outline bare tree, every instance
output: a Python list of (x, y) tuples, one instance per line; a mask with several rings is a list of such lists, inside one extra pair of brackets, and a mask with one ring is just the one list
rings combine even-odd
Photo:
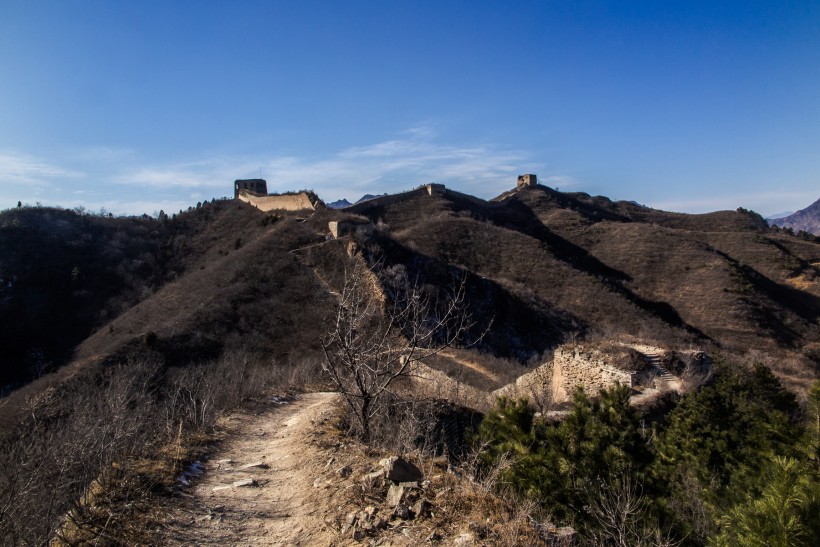
[(628, 474), (624, 473), (607, 481), (602, 480), (600, 490), (595, 493), (591, 504), (585, 508), (593, 519), (593, 529), (590, 535), (594, 545), (612, 545), (620, 547), (647, 546), (673, 547), (679, 545), (680, 541), (674, 541), (657, 527), (657, 523), (649, 517), (650, 512), (649, 501), (644, 495), (642, 485)]
[(376, 275), (362, 264), (356, 263), (345, 275), (344, 285), (333, 314), (327, 321), (326, 335), (320, 340), (324, 353), (323, 368), (350, 408), (356, 428), (364, 441), (370, 441), (371, 419), (382, 410), (383, 403), (392, 392), (398, 379), (415, 375), (421, 361), (455, 344), (472, 325), (463, 307), (465, 285), (463, 280), (446, 298), (440, 299), (423, 290), (418, 284), (406, 284), (386, 296)]

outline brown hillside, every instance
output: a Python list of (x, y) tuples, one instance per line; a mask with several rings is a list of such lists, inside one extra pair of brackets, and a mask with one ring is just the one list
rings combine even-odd
[[(820, 329), (819, 245), (768, 229), (758, 215), (745, 211), (690, 215), (663, 212), (632, 204), (578, 194), (563, 194), (541, 186), (507, 194), (490, 202), (467, 201), (449, 190), (442, 196), (414, 195), (399, 203), (357, 205), (357, 212), (385, 224), (383, 252), (396, 243), (427, 260), (451, 264), (507, 291), (511, 296), (558, 317), (572, 318), (559, 329), (566, 335), (573, 327), (588, 333), (600, 332), (622, 336), (637, 335), (647, 339), (712, 342), (734, 352), (756, 351), (785, 363), (780, 370), (798, 384), (816, 375)], [(534, 325), (530, 337), (535, 338), (541, 327)]]
[[(22, 260), (51, 242), (59, 267), (50, 268), (69, 278), (76, 263), (106, 291), (85, 307), (83, 329), (63, 342), (75, 368), (146, 348), (163, 353), (168, 367), (217, 356), (225, 351), (242, 349), (286, 362), (317, 354), (323, 316), (332, 304), (349, 260), (367, 260), (388, 296), (404, 282), (418, 282), (431, 294), (448, 290), (463, 279), (467, 289), (467, 309), (477, 324), (462, 342), (477, 343), (470, 355), (438, 359), (431, 365), (481, 388), (526, 371), (516, 365), (535, 362), (563, 341), (579, 337), (640, 338), (662, 345), (715, 344), (733, 353), (749, 353), (778, 370), (793, 386), (804, 385), (820, 369), (820, 244), (766, 228), (757, 215), (745, 211), (692, 215), (662, 212), (630, 203), (536, 187), (509, 193), (489, 202), (448, 190), (431, 194), (425, 188), (356, 204), (343, 212), (327, 210), (270, 215), (238, 201), (211, 203), (168, 219), (97, 219), (68, 212), (33, 210), (5, 214), (2, 235), (32, 234), (16, 261), (5, 258), (3, 276), (23, 275)], [(35, 283), (41, 273), (34, 267), (28, 292), (6, 294), (3, 305), (36, 294), (70, 323), (73, 309)], [(375, 231), (326, 242), (329, 221), (353, 218), (371, 220)], [(63, 242), (86, 242), (82, 256), (52, 236), (57, 225), (72, 229)], [(96, 273), (113, 269), (105, 256), (119, 262), (117, 283), (100, 282)], [(52, 379), (46, 378), (11, 397), (20, 400)], [(492, 364), (490, 375), (471, 366)]]

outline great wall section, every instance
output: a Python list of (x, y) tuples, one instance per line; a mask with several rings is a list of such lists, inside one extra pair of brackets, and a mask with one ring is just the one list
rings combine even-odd
[[(575, 390), (580, 387), (591, 396), (619, 384), (632, 388), (632, 404), (640, 405), (653, 398), (668, 392), (682, 393), (685, 389), (683, 379), (668, 370), (663, 364), (686, 353), (637, 343), (628, 344), (618, 340), (595, 345), (570, 343), (556, 348), (551, 359), (506, 385), (492, 391), (479, 389), (458, 380), (425, 363), (419, 363), (410, 382), (413, 390), (483, 412), (492, 407), (497, 397), (526, 398), (539, 407), (559, 407), (570, 401)], [(366, 237), (374, 231), (373, 223), (363, 214), (370, 208), (390, 206), (420, 196), (450, 196), (486, 204), (479, 198), (448, 189), (443, 184), (425, 184), (409, 191), (375, 197), (338, 209), (340, 219), (328, 221), (327, 241), (295, 251), (308, 253), (302, 258), (309, 264), (310, 249), (345, 240), (344, 254), (364, 264), (354, 240), (346, 236), (357, 235)], [(308, 212), (327, 207), (313, 191), (267, 194), (267, 182), (261, 178), (235, 181), (235, 198), (251, 205), (262, 211)], [(600, 347), (620, 347), (633, 353), (631, 365), (625, 367)], [(312, 269), (323, 286), (338, 299), (339, 293), (319, 266), (311, 265)], [(519, 175), (514, 192), (537, 185), (536, 174)], [(369, 280), (378, 299), (383, 302), (385, 297), (374, 274)], [(465, 366), (464, 361), (453, 354), (442, 353), (441, 357), (459, 366)], [(476, 362), (470, 365), (478, 374), (492, 375), (492, 371), (482, 371)], [(700, 359), (708, 365), (708, 357), (701, 354), (697, 358), (687, 357), (690, 361)]]
[(314, 210), (322, 206), (321, 201), (306, 192), (302, 192), (293, 194), (271, 195), (259, 195), (253, 192), (246, 190), (242, 190), (237, 196), (238, 199), (251, 205), (264, 212), (268, 212), (276, 210), (291, 211)]

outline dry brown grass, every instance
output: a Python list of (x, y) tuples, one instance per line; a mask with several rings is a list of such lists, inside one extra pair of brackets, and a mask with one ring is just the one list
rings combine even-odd
[[(341, 491), (348, 492), (343, 499), (336, 499), (339, 489), (330, 494), (341, 507), (332, 518), (339, 532), (339, 545), (350, 541), (352, 530), (346, 523), (350, 515), (369, 506), (373, 507), (373, 520), (382, 524), (367, 531), (367, 540), (393, 545), (450, 544), (459, 539), (483, 545), (504, 546), (545, 545), (570, 545), (569, 541), (562, 542), (551, 536), (549, 519), (538, 511), (536, 505), (511, 494), (499, 481), (503, 468), (499, 466), (477, 479), (475, 453), (466, 453), (459, 463), (430, 449), (435, 443), (418, 446), (419, 431), (399, 425), (401, 421), (393, 423), (393, 438), (382, 437), (384, 448), (367, 447), (346, 437), (344, 422), (338, 423), (323, 442), (344, 443), (345, 449), (333, 466), (349, 465), (352, 470), (351, 483)], [(425, 500), (429, 505), (429, 513), (407, 521), (397, 517), (385, 503), (387, 486), (380, 477), (368, 478), (368, 474), (379, 468), (379, 459), (399, 453), (418, 466), (424, 474), (424, 482), (410, 493), (411, 501)], [(422, 424), (431, 420), (420, 420), (421, 416), (408, 415), (404, 421), (410, 420)], [(416, 409), (423, 410), (424, 403)], [(394, 438), (403, 437), (403, 441)]]
[(27, 420), (0, 442), (0, 544), (42, 544), (56, 540), (71, 544), (94, 541), (105, 544), (145, 544), (157, 498), (173, 494), (180, 470), (214, 441), (214, 426), (221, 415), (247, 402), (271, 385), (287, 386), (288, 380), (275, 365), (252, 354), (233, 353), (213, 362), (188, 366), (182, 369), (164, 368), (162, 361), (139, 356), (101, 371), (87, 370), (64, 383), (60, 390), (51, 390), (29, 404)]

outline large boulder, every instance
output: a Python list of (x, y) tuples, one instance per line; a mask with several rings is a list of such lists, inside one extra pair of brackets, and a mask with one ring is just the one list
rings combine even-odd
[(385, 478), (398, 483), (402, 483), (420, 481), (423, 477), (423, 473), (413, 464), (397, 456), (393, 456), (380, 461), (385, 473)]

